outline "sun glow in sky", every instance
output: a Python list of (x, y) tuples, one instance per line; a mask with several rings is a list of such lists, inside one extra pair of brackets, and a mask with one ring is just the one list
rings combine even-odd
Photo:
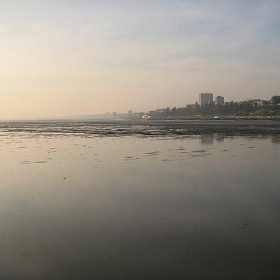
[(271, 0), (254, 1), (154, 0), (129, 1), (125, 0), (78, 0), (45, 1), (41, 0), (0, 0), (0, 119), (43, 118), (85, 114), (94, 114), (107, 112), (146, 111), (158, 108), (171, 107), (181, 107), (198, 100), (198, 94), (203, 91), (211, 91), (215, 95), (223, 95), (226, 101), (254, 98), (269, 99), (280, 91), (280, 2)]

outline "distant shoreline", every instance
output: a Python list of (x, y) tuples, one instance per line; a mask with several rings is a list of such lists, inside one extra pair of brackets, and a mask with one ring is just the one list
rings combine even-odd
[(4, 120), (0, 120), (0, 123), (24, 122), (101, 122), (108, 123), (112, 122), (112, 123), (124, 121), (131, 122), (147, 122), (160, 121), (169, 122), (180, 121), (178, 122), (185, 121), (211, 121), (215, 120), (215, 121), (219, 120), (228, 121), (237, 121), (241, 120), (250, 121), (250, 120), (254, 121), (258, 120), (259, 121), (280, 121), (280, 117), (276, 116), (220, 116), (214, 117), (186, 117), (182, 118), (176, 117), (160, 118), (156, 117), (152, 117), (148, 119), (136, 118), (78, 118), (80, 117), (74, 118), (56, 118), (34, 119), (20, 119)]

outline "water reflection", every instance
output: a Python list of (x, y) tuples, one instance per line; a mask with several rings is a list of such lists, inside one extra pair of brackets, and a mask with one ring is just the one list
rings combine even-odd
[(202, 145), (204, 146), (213, 145), (214, 139), (214, 134), (201, 134), (200, 139), (201, 146)]
[(214, 144), (214, 140), (218, 143), (223, 143), (225, 139), (225, 135), (221, 133), (216, 133), (214, 134), (201, 134), (200, 137), (200, 144), (203, 146), (212, 146)]
[(280, 146), (271, 147), (269, 138), (226, 138), (222, 135), (210, 134), (199, 137), (176, 139), (103, 137), (99, 138), (59, 138), (48, 139), (8, 137), (1, 142), (1, 157), (0, 220), (1, 224), (0, 279), (140, 279), (278, 279), (279, 272), (280, 221), (279, 163), (274, 154), (279, 152)]
[(271, 140), (272, 144), (279, 145), (280, 143), (280, 137), (272, 137)]
[(225, 135), (221, 133), (216, 133), (215, 136), (216, 141), (220, 143), (224, 142), (225, 138)]

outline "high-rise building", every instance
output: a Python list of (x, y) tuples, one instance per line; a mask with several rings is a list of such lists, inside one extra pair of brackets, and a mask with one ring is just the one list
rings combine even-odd
[(215, 99), (215, 105), (223, 106), (224, 104), (224, 97), (220, 96), (217, 96)]
[(208, 104), (211, 104), (213, 101), (213, 93), (200, 93), (199, 96), (199, 104), (200, 106), (204, 106)]

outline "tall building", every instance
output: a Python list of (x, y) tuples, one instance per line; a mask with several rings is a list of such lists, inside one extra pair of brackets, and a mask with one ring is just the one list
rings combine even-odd
[(224, 97), (220, 96), (217, 96), (215, 99), (215, 105), (223, 106), (224, 104)]
[(213, 94), (211, 93), (200, 93), (199, 96), (199, 104), (200, 106), (204, 106), (213, 102)]

